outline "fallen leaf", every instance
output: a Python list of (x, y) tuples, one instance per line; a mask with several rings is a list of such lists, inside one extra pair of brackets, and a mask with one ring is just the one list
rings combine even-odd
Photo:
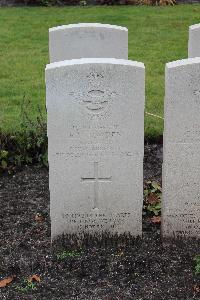
[(151, 183), (152, 182), (148, 180), (146, 181), (145, 181), (147, 185), (150, 185)]
[(35, 221), (39, 222), (43, 222), (44, 220), (44, 218), (42, 214), (38, 213), (35, 215)]
[(0, 280), (0, 288), (5, 287), (13, 281), (14, 276), (11, 276), (2, 280)]
[(193, 290), (198, 293), (200, 292), (200, 285), (199, 287), (196, 283), (194, 286), (193, 284)]
[(160, 186), (157, 182), (153, 181), (152, 182), (151, 184), (154, 189), (157, 190), (161, 191), (162, 190)]
[(160, 202), (160, 200), (158, 196), (154, 193), (150, 193), (147, 199), (147, 202), (150, 204), (155, 204)]
[(151, 222), (155, 224), (160, 224), (161, 222), (161, 217), (159, 216), (154, 216), (151, 218)]
[(123, 256), (125, 254), (123, 253), (125, 252), (121, 251), (116, 255), (119, 256)]
[(33, 275), (28, 278), (28, 282), (32, 282), (35, 281), (40, 282), (41, 281), (40, 276), (36, 275)]

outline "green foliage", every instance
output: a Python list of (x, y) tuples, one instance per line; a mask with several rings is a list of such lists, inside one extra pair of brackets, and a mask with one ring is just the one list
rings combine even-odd
[(200, 255), (196, 255), (194, 258), (195, 264), (196, 262), (195, 269), (195, 274), (200, 274)]
[(8, 164), (7, 160), (8, 161), (9, 152), (4, 150), (1, 150), (0, 153), (0, 168), (2, 168), (4, 170), (7, 168)]
[(24, 158), (26, 163), (32, 163), (34, 159), (36, 162), (40, 163), (45, 166), (48, 166), (47, 155), (47, 146), (48, 142), (47, 137), (47, 133), (46, 120), (44, 117), (40, 108), (40, 106), (38, 106), (38, 113), (37, 117), (35, 121), (32, 121), (28, 114), (27, 110), (28, 106), (29, 108), (30, 102), (28, 102), (24, 101), (22, 105), (21, 113), (22, 115), (21, 120), (21, 129), (22, 127), (21, 133), (22, 133), (19, 137), (19, 141), (22, 146), (21, 151), (22, 155)]
[(150, 212), (151, 212), (156, 216), (160, 215), (161, 211), (161, 202), (153, 204), (147, 206), (147, 210)]
[(32, 282), (29, 282), (29, 281), (25, 279), (21, 285), (16, 286), (16, 290), (22, 293), (25, 293), (32, 290), (33, 292), (33, 290), (37, 290), (36, 284)]
[(46, 121), (39, 107), (38, 108), (38, 115), (35, 121), (30, 119), (27, 112), (28, 106), (31, 103), (23, 101), (21, 111), (21, 115), (20, 130), (13, 136), (1, 134), (0, 137), (0, 172), (6, 172), (11, 173), (15, 167), (19, 167), (25, 164), (39, 163), (44, 166), (48, 166), (47, 155), (47, 136)]
[(83, 252), (78, 252), (73, 250), (69, 251), (71, 250), (65, 250), (61, 252), (60, 252), (56, 255), (57, 259), (63, 260), (70, 257), (76, 257), (81, 255), (82, 253)]
[(80, 0), (79, 4), (82, 6), (86, 6), (88, 4), (86, 0)]
[[(138, 4), (145, 5), (158, 5), (156, 6), (160, 5), (161, 6), (172, 5), (172, 6), (176, 4), (176, 1), (174, 0), (139, 0), (138, 3)], [(129, 0), (130, 3), (133, 0)]]
[(161, 212), (161, 206), (162, 190), (160, 186), (157, 182), (153, 181), (147, 181), (146, 183), (145, 181), (144, 198), (144, 211), (149, 214), (155, 216), (160, 216)]

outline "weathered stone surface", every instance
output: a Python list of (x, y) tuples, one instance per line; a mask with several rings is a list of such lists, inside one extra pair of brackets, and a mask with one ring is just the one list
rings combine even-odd
[(200, 24), (196, 24), (189, 27), (189, 35), (188, 52), (188, 57), (191, 58), (196, 57), (200, 57)]
[(81, 24), (77, 24), (65, 25), (52, 28), (49, 29), (49, 44), (50, 62), (55, 62), (72, 59), (87, 58), (111, 58), (128, 59), (128, 32), (127, 28), (113, 25), (90, 23), (85, 23)]
[(165, 121), (164, 138), (163, 153), (164, 157), (163, 166), (163, 197), (162, 220), (162, 232), (164, 237), (182, 236), (183, 237), (200, 237), (200, 58), (191, 58), (166, 64), (166, 84), (165, 107)]
[(109, 59), (80, 59), (54, 63), (46, 66), (46, 82), (48, 125), (50, 184), (51, 214), (52, 238), (63, 233), (88, 233), (92, 234), (106, 232), (113, 234), (131, 233), (136, 236), (142, 233), (143, 174), (144, 128), (143, 123), (145, 90), (144, 92), (145, 71), (142, 63), (123, 60)]

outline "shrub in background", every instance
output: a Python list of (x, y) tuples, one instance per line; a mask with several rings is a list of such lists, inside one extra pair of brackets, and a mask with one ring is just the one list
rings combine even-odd
[(46, 6), (61, 5), (72, 5), (70, 6), (76, 5), (80, 5), (81, 0), (15, 0), (14, 2), (17, 4), (21, 4), (34, 6), (38, 6), (38, 5), (42, 6)]
[[(14, 4), (21, 4), (35, 6), (33, 5), (38, 6), (38, 5), (43, 6), (50, 6), (57, 5), (62, 6), (67, 5), (72, 6), (83, 5), (81, 6), (90, 5), (173, 5), (177, 2), (174, 0), (14, 0)], [(6, 5), (6, 0), (5, 3)]]
[(176, 3), (176, 1), (174, 0), (126, 0), (126, 4), (131, 5), (143, 5), (154, 6), (158, 5), (158, 6), (175, 5)]
[(38, 163), (44, 166), (48, 166), (47, 153), (48, 143), (47, 139), (47, 135), (46, 120), (42, 113), (40, 108), (38, 106), (38, 115), (36, 120), (31, 120), (28, 115), (25, 104), (23, 102), (22, 110), (21, 114), (22, 114), (21, 122), (20, 124), (21, 130), (14, 135), (13, 136), (0, 133), (0, 172), (6, 172), (11, 173), (15, 168), (20, 166), (29, 164)]

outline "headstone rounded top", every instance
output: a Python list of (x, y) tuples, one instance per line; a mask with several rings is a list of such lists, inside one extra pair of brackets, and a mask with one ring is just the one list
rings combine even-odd
[(189, 28), (189, 32), (188, 49), (188, 57), (200, 57), (200, 22), (199, 24), (195, 24), (190, 26)]
[(200, 57), (193, 57), (195, 58), (191, 58), (179, 60), (167, 63), (166, 66), (167, 69), (171, 68), (180, 67), (186, 65), (191, 65), (200, 63)]
[(190, 30), (200, 29), (200, 23), (198, 24), (194, 24), (190, 26), (189, 27)]
[(95, 23), (80, 23), (74, 24), (65, 25), (54, 27), (49, 29), (49, 50), (50, 62), (54, 62), (73, 59), (86, 58), (109, 58), (128, 59), (128, 29), (124, 27), (114, 25)]
[(90, 64), (111, 64), (124, 65), (128, 65), (137, 67), (142, 68), (144, 69), (145, 67), (143, 63), (141, 62), (134, 61), (121, 59), (109, 58), (83, 58), (79, 59), (75, 59), (62, 61), (51, 63), (46, 65), (46, 70), (58, 68), (62, 67), (75, 65)]
[(91, 28), (89, 27), (96, 28), (101, 28), (114, 29), (127, 31), (129, 30), (125, 27), (120, 26), (116, 25), (105, 24), (99, 23), (76, 23), (78, 24), (73, 24), (63, 25), (55, 27), (49, 28), (49, 32), (55, 31), (58, 30), (70, 29), (77, 28)]

